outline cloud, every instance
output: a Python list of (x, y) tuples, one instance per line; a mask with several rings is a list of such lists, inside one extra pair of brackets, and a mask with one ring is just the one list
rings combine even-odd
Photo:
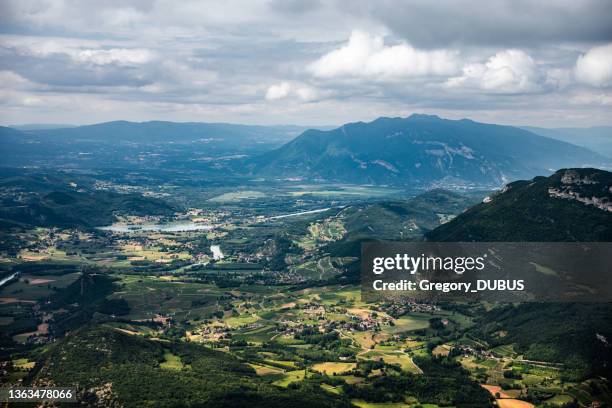
[(141, 65), (149, 62), (154, 59), (155, 55), (154, 53), (146, 49), (122, 49), (114, 48), (112, 49), (89, 49), (76, 52), (72, 54), (72, 57), (75, 61), (83, 63), (90, 63), (98, 65), (104, 65), (115, 64), (124, 66)]
[(0, 104), (5, 102), (0, 121), (7, 123), (34, 121), (89, 122), (117, 119), (213, 120), (249, 123), (337, 123), (371, 119), (379, 115), (407, 115), (415, 111), (455, 117), (467, 116), (500, 122), (607, 125), (612, 88), (604, 44), (612, 44), (612, 14), (607, 0), (559, 0), (551, 3), (526, 0), (492, 0), (484, 8), (479, 0), (352, 1), (288, 0), (229, 0), (219, 3), (196, 0), (101, 0), (93, 13), (86, 1), (4, 0), (0, 2)]
[(292, 15), (297, 15), (315, 10), (321, 6), (320, 0), (271, 0), (268, 4), (271, 10)]
[(487, 92), (516, 94), (537, 92), (541, 90), (545, 76), (531, 56), (521, 50), (511, 49), (496, 53), (484, 63), (472, 63), (464, 66), (462, 75), (448, 79), (447, 86), (454, 87), (476, 88)]
[(6, 36), (2, 38), (2, 46), (7, 49), (11, 50), (19, 56), (27, 56), (41, 58), (65, 55), (69, 57), (74, 61), (78, 63), (85, 63), (99, 65), (107, 65), (114, 64), (124, 66), (140, 65), (150, 62), (156, 57), (156, 53), (151, 50), (144, 48), (109, 47), (103, 46), (99, 41), (61, 38), (48, 38), (26, 37)]
[(329, 95), (329, 92), (321, 92), (311, 86), (300, 84), (294, 84), (284, 81), (283, 82), (276, 84), (270, 86), (266, 92), (265, 99), (269, 101), (273, 101), (283, 99), (290, 97), (296, 97), (300, 100), (306, 102), (314, 101), (325, 95)]
[(379, 21), (395, 35), (408, 39), (414, 46), (429, 48), (466, 45), (471, 46), (487, 46), (501, 49), (535, 47), (542, 45), (577, 42), (612, 42), (612, 15), (609, 1), (595, 0), (566, 0), (544, 1), (522, 0), (490, 0), (483, 6), (482, 0), (412, 0), (408, 2), (399, 2), (395, 0), (353, 0), (347, 12)]
[(288, 96), (291, 90), (291, 85), (287, 82), (281, 82), (283, 83), (276, 84), (269, 87), (267, 91), (265, 96), (267, 100), (275, 100), (284, 98)]
[(578, 82), (596, 87), (606, 87), (612, 85), (612, 43), (606, 45), (592, 48), (585, 54), (580, 56), (576, 62), (575, 71), (575, 76)]
[(394, 45), (385, 45), (383, 37), (371, 35), (361, 31), (353, 31), (347, 43), (341, 47), (326, 54), (308, 66), (308, 70), (316, 77), (325, 78), (351, 77), (379, 79), (393, 79), (432, 75), (440, 76), (453, 74), (457, 69), (456, 52), (444, 50), (417, 50), (405, 42)]

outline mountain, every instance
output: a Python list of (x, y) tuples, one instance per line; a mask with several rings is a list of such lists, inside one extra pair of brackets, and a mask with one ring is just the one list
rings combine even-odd
[[(588, 168), (584, 169), (562, 169), (547, 177), (538, 177), (528, 181), (517, 181), (509, 184), (500, 191), (443, 225), (426, 234), (428, 240), (442, 242), (480, 241), (485, 242), (502, 241), (513, 242), (524, 241), (541, 242), (612, 241), (612, 172)], [(602, 375), (609, 378), (612, 371), (612, 350), (606, 339), (612, 338), (612, 303), (599, 303), (595, 300), (591, 303), (558, 302), (509, 304), (500, 303), (478, 316), (471, 334), (476, 338), (486, 341), (491, 347), (511, 345), (515, 351), (528, 360), (545, 361), (564, 364), (563, 377), (566, 381), (582, 380), (594, 375)]]
[(245, 143), (250, 144), (279, 144), (287, 141), (304, 130), (304, 127), (286, 125), (274, 126), (255, 126), (221, 123), (186, 122), (182, 123), (163, 121), (136, 122), (122, 121), (114, 121), (96, 124), (58, 129), (32, 129), (27, 133), (71, 142), (114, 143), (120, 142), (141, 143), (161, 142), (170, 143), (201, 141), (217, 142), (219, 145), (238, 146)]
[(578, 128), (556, 128), (522, 127), (522, 128), (543, 136), (567, 142), (575, 145), (584, 147), (599, 153), (608, 157), (612, 157), (612, 126), (596, 126), (598, 127)]
[(138, 123), (125, 121), (117, 121), (76, 127), (43, 129), (31, 128), (22, 131), (0, 126), (0, 148), (3, 152), (0, 162), (2, 166), (21, 166), (28, 165), (62, 167), (145, 167), (149, 168), (162, 167), (168, 168), (189, 166), (197, 168), (213, 167), (223, 161), (232, 160), (245, 155), (258, 154), (280, 146), (302, 132), (307, 128), (289, 125), (275, 126), (253, 126), (218, 123), (182, 123), (155, 121)]
[(66, 124), (54, 124), (34, 123), (30, 123), (32, 124), (10, 125), (8, 127), (18, 130), (23, 131), (37, 130), (52, 129), (58, 129), (76, 127), (76, 125)]
[(539, 241), (544, 242), (567, 241), (612, 241), (612, 172), (590, 168), (583, 169), (562, 169), (547, 177), (537, 177), (532, 180), (523, 180), (510, 183), (500, 191), (452, 220), (427, 234), (427, 239), (433, 241)]
[(299, 177), (344, 182), (404, 185), (447, 186), (473, 184), (499, 185), (510, 180), (548, 173), (560, 167), (593, 165), (599, 167), (609, 160), (587, 149), (545, 137), (514, 127), (480, 123), (469, 120), (449, 120), (427, 115), (413, 115), (407, 118), (380, 118), (368, 123), (351, 123), (330, 131), (308, 130), (292, 141), (279, 148), (255, 158), (250, 163), (252, 174), (270, 177)]

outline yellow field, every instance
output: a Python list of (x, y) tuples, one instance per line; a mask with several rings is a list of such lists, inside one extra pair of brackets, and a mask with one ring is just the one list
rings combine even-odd
[(432, 354), (435, 356), (448, 356), (451, 350), (451, 346), (447, 345), (441, 345), (436, 347), (432, 350)]
[(161, 252), (158, 248), (154, 247), (145, 248), (141, 245), (135, 244), (125, 244), (120, 247), (123, 254), (131, 261), (145, 260), (149, 261), (162, 262), (166, 261), (170, 262), (175, 259), (185, 260), (191, 258), (191, 255), (186, 252)]
[(346, 333), (346, 336), (352, 339), (359, 344), (362, 348), (366, 349), (370, 349), (376, 343), (374, 339), (375, 333), (369, 332), (356, 332), (352, 333)]
[(401, 352), (393, 351), (388, 351), (388, 352), (377, 350), (373, 350), (359, 355), (359, 359), (370, 360), (382, 360), (388, 364), (395, 364), (400, 365), (402, 370), (418, 374), (422, 372), (420, 368), (414, 363), (411, 357), (407, 354)]
[(328, 375), (341, 374), (350, 371), (356, 367), (356, 363), (332, 362), (327, 362), (323, 363), (319, 363), (312, 366), (312, 369), (318, 372), (327, 374)]

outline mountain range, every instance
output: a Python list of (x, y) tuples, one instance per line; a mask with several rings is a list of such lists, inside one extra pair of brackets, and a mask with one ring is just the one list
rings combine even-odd
[(240, 157), (245, 154), (258, 154), (280, 146), (302, 132), (307, 128), (290, 125), (268, 126), (254, 126), (219, 123), (180, 123), (159, 121), (143, 122), (114, 121), (90, 125), (62, 128), (40, 128), (40, 126), (20, 126), (22, 130), (6, 127), (0, 127), (0, 148), (3, 152), (0, 162), (2, 166), (16, 166), (31, 165), (51, 167), (79, 167), (98, 168), (111, 166), (128, 168), (141, 167), (177, 167), (191, 164), (195, 167), (205, 168), (209, 166), (211, 158)]
[(600, 126), (584, 128), (545, 128), (525, 126), (521, 128), (546, 137), (556, 139), (587, 148), (606, 156), (612, 158), (612, 126)]
[(429, 189), (433, 187), (497, 187), (513, 180), (551, 173), (558, 168), (575, 167), (609, 167), (612, 160), (587, 148), (515, 127), (481, 123), (470, 120), (449, 120), (429, 115), (413, 115), (407, 118), (379, 118), (369, 123), (357, 122), (326, 130), (306, 129), (298, 126), (252, 126), (217, 123), (180, 123), (156, 121), (142, 123), (119, 121), (77, 127), (42, 129), (37, 126), (26, 126), (24, 131), (0, 126), (0, 148), (3, 152), (0, 162), (1, 166), (29, 166), (85, 168), (163, 169), (192, 170), (211, 174), (272, 179), (300, 179), (341, 183), (389, 185)]

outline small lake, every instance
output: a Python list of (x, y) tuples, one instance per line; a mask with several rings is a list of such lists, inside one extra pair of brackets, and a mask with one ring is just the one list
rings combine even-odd
[(172, 222), (160, 224), (115, 224), (108, 226), (97, 228), (101, 230), (124, 233), (147, 231), (166, 232), (176, 232), (199, 231), (203, 230), (206, 231), (213, 229), (213, 226), (200, 223), (196, 223), (191, 221), (175, 221), (177, 222)]

